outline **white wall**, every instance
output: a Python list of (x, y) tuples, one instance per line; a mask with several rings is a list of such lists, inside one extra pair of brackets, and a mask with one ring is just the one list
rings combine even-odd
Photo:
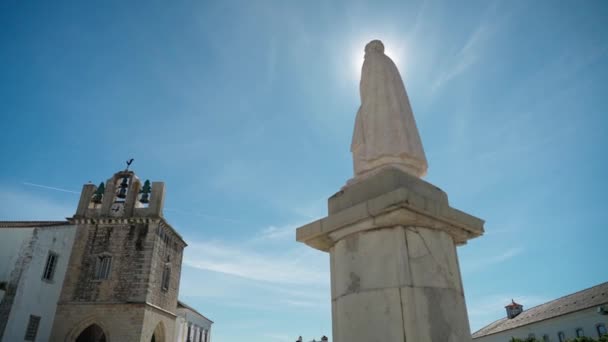
[[(28, 239), (34, 239), (33, 249), (31, 251), (31, 260), (24, 266), (22, 275), (18, 285), (17, 290), (2, 341), (22, 341), (26, 330), (30, 315), (41, 316), (36, 341), (47, 341), (51, 331), (56, 308), (70, 255), (75, 233), (75, 226), (67, 226), (61, 226), (37, 228), (31, 231)], [(49, 251), (53, 251), (58, 254), (57, 263), (52, 281), (43, 281), (42, 277)], [(25, 228), (16, 228), (12, 229), (2, 228), (0, 232), (0, 241), (4, 241), (5, 236), (15, 240), (20, 235), (10, 230), (23, 232)], [(12, 252), (17, 255), (24, 250), (15, 252), (13, 247)], [(15, 268), (14, 263), (7, 268)], [(28, 243), (24, 243), (23, 248), (27, 247)]]
[[(0, 282), (8, 282), (12, 271), (19, 256), (19, 252), (23, 246), (25, 244), (31, 239), (31, 235), (34, 229), (32, 228), (0, 228)], [(0, 303), (4, 297), (5, 291), (0, 290)]]
[(19, 252), (24, 244), (31, 239), (34, 228), (0, 228), (0, 282), (8, 280), (18, 258)]
[[(191, 324), (190, 337), (192, 342), (211, 342), (211, 321), (205, 319), (194, 313), (190, 310), (185, 308), (178, 308), (176, 311), (178, 317), (176, 319), (176, 327), (175, 342), (186, 342), (188, 339), (188, 324)], [(205, 337), (205, 330), (207, 335), (207, 341), (200, 341), (201, 331), (203, 331), (202, 335), (203, 340)]]
[(512, 337), (521, 338), (527, 338), (530, 333), (534, 333), (537, 339), (542, 339), (544, 334), (548, 334), (551, 342), (558, 342), (558, 332), (563, 331), (567, 339), (576, 338), (576, 328), (583, 328), (586, 336), (598, 339), (597, 338), (596, 324), (602, 323), (608, 328), (608, 316), (604, 315), (599, 315), (596, 311), (598, 307), (594, 307), (588, 309), (546, 320), (499, 333), (478, 338), (473, 341), (478, 342), (508, 342)]

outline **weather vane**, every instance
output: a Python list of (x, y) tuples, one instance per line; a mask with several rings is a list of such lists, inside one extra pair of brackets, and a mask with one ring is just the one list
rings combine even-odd
[(130, 166), (134, 160), (132, 157), (131, 160), (130, 158), (127, 162), (126, 160), (127, 167), (126, 167), (125, 171), (128, 171)]

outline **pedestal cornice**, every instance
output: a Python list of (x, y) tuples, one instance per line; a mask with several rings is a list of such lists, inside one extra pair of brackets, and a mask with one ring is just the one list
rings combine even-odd
[(329, 216), (298, 228), (296, 232), (296, 240), (312, 247), (327, 252), (338, 241), (348, 235), (359, 232), (377, 229), (399, 226), (424, 227), (446, 231), (453, 238), (455, 243), (459, 245), (465, 244), (468, 240), (482, 235), (484, 231), (483, 227), (484, 221), (478, 218), (460, 211), (449, 206), (447, 195), (440, 189), (425, 181), (395, 169), (389, 169), (375, 175), (364, 181), (346, 187), (329, 199)]

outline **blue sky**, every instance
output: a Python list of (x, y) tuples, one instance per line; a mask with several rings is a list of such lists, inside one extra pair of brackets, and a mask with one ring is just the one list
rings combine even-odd
[(309, 339), (331, 334), (328, 256), (295, 242), (294, 228), (326, 215), (326, 200), (353, 175), (349, 146), (358, 103), (358, 79), (363, 47), (368, 40), (380, 38), (400, 69), (407, 88), (429, 163), (427, 180), (447, 191), (452, 206), (487, 220), (485, 235), (458, 249), (472, 331), (504, 315), (503, 307), (512, 297), (526, 307), (608, 280), (605, 262), (608, 182), (606, 178), (608, 137), (608, 1), (495, 1), (443, 2), (427, 0), (406, 2), (320, 1), (140, 1), (68, 2), (4, 1), (0, 3), (0, 157), (0, 220), (61, 219), (74, 213), (82, 183), (98, 183), (124, 167), (124, 160), (135, 157), (133, 168), (141, 178), (167, 182), (166, 217), (189, 242), (184, 258), (180, 297), (214, 320), (214, 341), (293, 341), (299, 334)]

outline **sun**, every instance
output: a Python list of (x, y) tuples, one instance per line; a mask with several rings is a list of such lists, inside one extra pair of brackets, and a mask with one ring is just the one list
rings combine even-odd
[(350, 73), (353, 79), (359, 80), (361, 75), (361, 68), (364, 61), (364, 49), (367, 43), (375, 39), (381, 40), (385, 47), (385, 54), (392, 59), (400, 70), (403, 66), (401, 65), (404, 61), (405, 42), (403, 40), (395, 39), (391, 36), (379, 34), (376, 35), (368, 34), (354, 40), (350, 47), (350, 54), (351, 58)]

